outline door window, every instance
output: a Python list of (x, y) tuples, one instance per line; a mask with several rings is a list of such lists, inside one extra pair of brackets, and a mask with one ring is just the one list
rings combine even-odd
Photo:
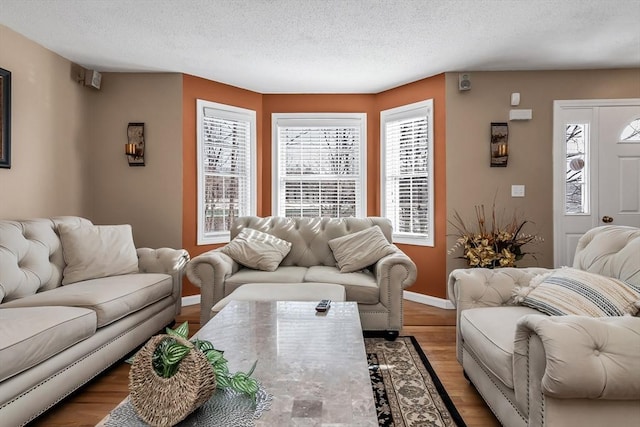
[(620, 137), (620, 141), (623, 142), (640, 143), (640, 118), (637, 118), (627, 125), (623, 130)]
[(584, 123), (566, 124), (566, 131), (565, 145), (566, 161), (565, 203), (565, 214), (589, 214), (589, 202), (588, 169), (587, 165), (588, 157), (588, 124)]

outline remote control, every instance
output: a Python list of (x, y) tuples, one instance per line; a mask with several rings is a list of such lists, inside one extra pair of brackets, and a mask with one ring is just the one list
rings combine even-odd
[(325, 299), (324, 299), (320, 301), (316, 307), (316, 311), (319, 312), (326, 312), (330, 306), (331, 300)]

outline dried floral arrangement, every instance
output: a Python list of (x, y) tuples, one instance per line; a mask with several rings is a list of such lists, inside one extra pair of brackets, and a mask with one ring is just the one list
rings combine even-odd
[(458, 212), (454, 211), (453, 220), (448, 221), (456, 230), (457, 242), (447, 253), (452, 254), (462, 248), (462, 254), (459, 258), (467, 260), (469, 266), (481, 268), (515, 267), (517, 261), (521, 260), (525, 255), (530, 255), (536, 260), (535, 253), (523, 251), (524, 245), (542, 242), (542, 238), (535, 234), (524, 233), (523, 229), (530, 221), (522, 219), (517, 213), (513, 213), (508, 221), (503, 222), (504, 214), (497, 218), (495, 202), (492, 207), (490, 222), (487, 222), (484, 205), (475, 205), (476, 223), (473, 227), (469, 227)]

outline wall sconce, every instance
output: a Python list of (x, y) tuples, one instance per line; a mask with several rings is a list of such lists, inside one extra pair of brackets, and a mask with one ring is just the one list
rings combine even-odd
[(126, 154), (129, 166), (145, 166), (144, 157), (145, 146), (144, 133), (144, 123), (128, 123), (127, 134), (128, 143), (125, 144), (125, 154)]
[(491, 123), (491, 139), (490, 137), (491, 160), (490, 167), (506, 167), (508, 160), (508, 123), (501, 122), (503, 123)]

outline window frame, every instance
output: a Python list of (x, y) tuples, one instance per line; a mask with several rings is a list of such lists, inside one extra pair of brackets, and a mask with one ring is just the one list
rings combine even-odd
[(279, 216), (284, 216), (286, 212), (280, 212), (280, 161), (279, 157), (280, 149), (280, 142), (278, 138), (279, 127), (290, 126), (322, 126), (341, 125), (358, 126), (360, 130), (360, 143), (359, 152), (360, 160), (359, 175), (360, 197), (356, 197), (356, 212), (355, 217), (365, 217), (367, 213), (367, 160), (366, 156), (367, 136), (367, 113), (272, 113), (272, 215)]
[[(434, 220), (434, 178), (434, 115), (433, 98), (421, 101), (384, 110), (380, 112), (380, 165), (381, 169), (380, 184), (381, 216), (391, 219), (393, 227), (393, 242), (397, 243), (433, 247), (435, 227)], [(388, 145), (386, 128), (388, 123), (418, 115), (423, 109), (426, 114), (428, 124), (427, 135), (427, 169), (428, 213), (427, 217), (428, 223), (428, 233), (420, 233), (400, 232), (394, 218), (387, 212), (387, 186), (388, 182), (387, 173), (387, 151)]]
[(204, 225), (205, 218), (204, 211), (204, 184), (205, 174), (203, 165), (204, 157), (204, 144), (203, 131), (205, 108), (217, 110), (215, 117), (249, 122), (248, 155), (250, 167), (248, 184), (246, 190), (248, 194), (248, 205), (240, 216), (249, 215), (256, 215), (257, 183), (257, 136), (256, 132), (257, 126), (257, 111), (234, 106), (201, 99), (196, 99), (196, 128), (197, 174), (197, 245), (206, 245), (230, 242), (230, 230), (220, 231), (204, 232)]

